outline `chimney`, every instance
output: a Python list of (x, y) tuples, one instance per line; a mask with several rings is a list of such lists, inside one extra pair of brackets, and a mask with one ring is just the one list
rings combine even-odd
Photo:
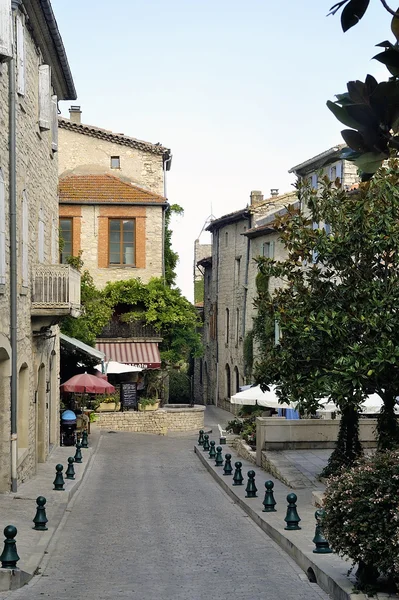
[(261, 191), (251, 191), (250, 196), (250, 201), (251, 205), (258, 203), (263, 201), (263, 195)]
[(70, 116), (70, 121), (74, 123), (80, 124), (81, 122), (81, 113), (82, 115), (81, 107), (76, 105), (72, 105), (69, 110)]
[(279, 189), (277, 188), (272, 188), (270, 191), (271, 198), (272, 197), (277, 197), (279, 194)]

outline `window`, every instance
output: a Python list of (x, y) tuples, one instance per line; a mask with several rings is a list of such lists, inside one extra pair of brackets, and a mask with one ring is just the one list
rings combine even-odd
[(267, 258), (274, 259), (274, 250), (275, 242), (267, 242), (263, 243), (263, 249), (262, 247), (263, 252), (263, 256)]
[(135, 266), (135, 245), (134, 241), (135, 233), (135, 219), (109, 219), (109, 265), (122, 265)]
[(236, 258), (236, 283), (239, 284), (240, 282), (241, 261), (241, 257), (237, 257), (239, 258)]
[(120, 167), (120, 156), (111, 156), (111, 168), (114, 169), (119, 169)]
[(231, 381), (230, 368), (229, 364), (226, 364), (225, 369), (225, 390), (226, 398), (229, 399), (231, 395)]
[(237, 367), (237, 365), (234, 369), (235, 387), (235, 393), (239, 393), (240, 389), (239, 380), (239, 371)]
[(62, 264), (67, 264), (67, 258), (73, 255), (73, 218), (60, 218), (59, 223), (59, 234), (61, 239), (60, 262)]
[(17, 93), (23, 96), (25, 93), (25, 57), (24, 34), (24, 26), (23, 17), (18, 14), (16, 18), (16, 31), (17, 69)]
[(6, 233), (5, 210), (5, 184), (2, 171), (0, 168), (0, 284), (5, 284), (6, 272)]
[[(317, 250), (315, 248), (312, 252), (312, 262), (315, 263), (317, 262), (318, 254)], [(312, 225), (313, 230), (318, 230), (319, 228), (319, 223), (317, 222), (313, 222)]]
[(26, 192), (24, 189), (22, 196), (22, 225), (21, 229), (22, 237), (21, 242), (22, 248), (21, 252), (22, 256), (21, 258), (22, 262), (22, 287), (28, 287), (29, 259), (29, 222), (28, 201)]
[(240, 312), (238, 307), (236, 310), (236, 321), (235, 326), (236, 324), (235, 331), (235, 343), (238, 344), (239, 338), (239, 326)]
[(225, 232), (225, 247), (228, 247), (228, 232)]
[(311, 188), (311, 189), (316, 190), (318, 189), (318, 175), (316, 174), (312, 174), (310, 178)]
[(225, 341), (227, 345), (229, 342), (229, 335), (230, 321), (230, 317), (229, 310), (230, 309), (226, 308), (225, 317)]
[(51, 112), (51, 90), (50, 92), (51, 84), (51, 69), (49, 65), (40, 65), (39, 68), (39, 127), (43, 130), (50, 130), (52, 121)]
[(333, 167), (330, 167), (329, 177), (332, 182), (334, 182), (336, 180), (337, 176), (337, 167), (335, 166), (331, 166)]

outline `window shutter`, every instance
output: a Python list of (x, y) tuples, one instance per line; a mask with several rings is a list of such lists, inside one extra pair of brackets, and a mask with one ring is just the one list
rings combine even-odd
[(22, 245), (22, 284), (24, 287), (28, 287), (29, 261), (29, 223), (28, 200), (27, 195), (24, 189), (22, 197)]
[(59, 230), (58, 221), (56, 217), (53, 217), (52, 228), (52, 264), (57, 264), (58, 262), (58, 257), (59, 253), (58, 250), (59, 242), (58, 244)]
[(58, 100), (56, 95), (53, 95), (51, 98), (52, 121), (52, 149), (55, 153), (58, 149)]
[(342, 181), (342, 162), (338, 162), (336, 166), (336, 175), (339, 180)]
[(21, 95), (25, 94), (25, 29), (23, 21), (21, 15), (17, 15), (16, 20), (16, 33), (17, 55), (17, 93)]
[(2, 171), (0, 168), (0, 284), (5, 284), (6, 276), (6, 239), (5, 206), (5, 184)]
[(11, 0), (0, 0), (0, 62), (8, 59), (12, 57), (12, 28), (11, 5)]
[(50, 91), (51, 79), (51, 70), (49, 65), (40, 65), (39, 68), (39, 127), (43, 130), (51, 130), (51, 95)]
[(316, 174), (312, 174), (311, 179), (311, 185), (312, 189), (316, 189), (317, 191), (318, 185), (318, 175)]
[(41, 207), (39, 210), (38, 237), (38, 259), (40, 263), (44, 263), (44, 219), (43, 210)]
[(269, 246), (269, 257), (270, 259), (274, 259), (275, 249), (275, 243), (276, 242), (272, 241)]

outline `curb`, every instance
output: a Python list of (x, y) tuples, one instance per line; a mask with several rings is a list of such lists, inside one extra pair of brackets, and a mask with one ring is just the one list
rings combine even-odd
[(298, 539), (297, 532), (284, 531), (283, 527), (277, 527), (265, 519), (277, 513), (263, 513), (260, 509), (256, 510), (243, 498), (238, 495), (238, 487), (231, 487), (220, 474), (208, 461), (205, 455), (195, 446), (194, 452), (211, 475), (232, 500), (272, 539), (290, 556), (305, 573), (311, 581), (316, 583), (335, 600), (367, 600), (366, 596), (361, 593), (353, 594), (353, 584), (350, 580), (341, 570), (347, 571), (348, 567), (342, 569), (343, 560), (334, 554), (318, 555), (309, 550), (309, 541)]
[[(60, 498), (61, 502), (52, 504), (55, 511), (55, 516), (53, 520), (56, 524), (49, 528), (48, 532), (42, 532), (30, 557), (25, 558), (23, 568), (10, 569), (0, 568), (0, 591), (4, 592), (18, 589), (30, 582), (35, 575), (39, 574), (39, 570), (44, 559), (49, 553), (49, 548), (53, 543), (62, 527), (70, 510), (70, 505), (73, 505), (74, 497), (86, 476), (90, 471), (91, 465), (98, 450), (102, 436), (101, 430), (94, 444), (90, 449), (91, 451), (87, 461), (78, 466), (83, 466), (79, 479), (73, 481), (69, 480), (65, 480), (65, 485), (72, 484), (64, 492), (62, 496), (54, 495), (52, 490), (47, 496), (49, 498)], [(20, 500), (27, 500), (36, 501), (37, 493), (24, 496), (20, 494), (16, 493), (13, 499)], [(49, 458), (51, 461), (51, 454)]]

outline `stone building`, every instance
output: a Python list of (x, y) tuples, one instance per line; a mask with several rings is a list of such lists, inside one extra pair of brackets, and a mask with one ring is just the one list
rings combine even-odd
[(49, 0), (0, 0), (0, 385), (0, 491), (16, 490), (18, 484), (35, 474), (37, 463), (45, 461), (51, 449), (59, 440), (59, 332), (58, 323), (63, 316), (80, 314), (80, 274), (67, 265), (58, 265), (58, 137), (57, 116), (59, 100), (75, 100), (76, 93), (63, 44)]
[[(199, 261), (198, 266), (204, 273), (203, 339), (204, 353), (201, 364), (196, 364), (194, 386), (202, 394), (205, 403), (213, 403), (228, 410), (235, 410), (228, 399), (245, 383), (252, 383), (250, 366), (245, 356), (250, 346), (256, 358), (256, 348), (250, 340), (255, 313), (254, 300), (257, 294), (256, 285), (257, 266), (255, 258), (262, 255), (284, 261), (285, 250), (272, 225), (278, 214), (284, 213), (287, 205), (292, 205), (298, 210), (303, 210), (295, 192), (279, 195), (277, 190), (272, 190), (271, 198), (264, 200), (260, 192), (252, 192), (250, 206), (212, 221), (207, 229), (212, 232), (212, 251), (210, 256)], [(313, 187), (318, 187), (320, 179), (325, 175), (332, 179), (339, 178), (345, 188), (349, 189), (358, 180), (356, 166), (339, 158), (343, 146), (336, 146), (294, 167), (289, 171), (303, 178), (309, 178)], [(269, 286), (270, 294), (284, 282), (270, 277)]]

